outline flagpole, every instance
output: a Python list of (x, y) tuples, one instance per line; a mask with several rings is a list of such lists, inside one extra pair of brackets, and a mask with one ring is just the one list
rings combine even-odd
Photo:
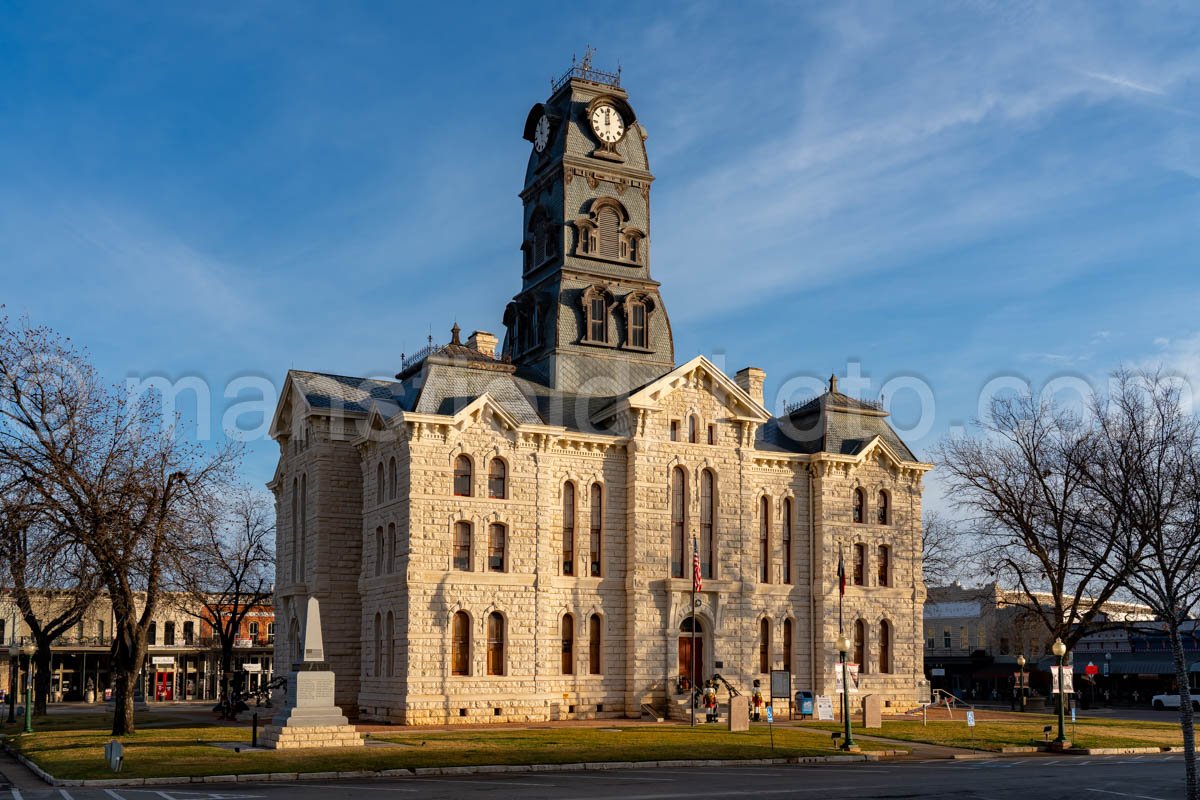
[(691, 629), (691, 699), (690, 719), (692, 728), (695, 724), (695, 705), (697, 674), (696, 631), (697, 624), (696, 615), (696, 560), (698, 556), (698, 546), (696, 537), (693, 536), (693, 567), (691, 601), (691, 616), (692, 620)]

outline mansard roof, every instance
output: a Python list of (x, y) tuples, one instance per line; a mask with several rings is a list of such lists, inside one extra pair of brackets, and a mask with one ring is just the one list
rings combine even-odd
[(773, 418), (758, 431), (755, 449), (805, 454), (826, 453), (841, 455), (859, 455), (878, 437), (899, 459), (914, 462), (919, 461), (886, 421), (888, 413), (877, 404), (852, 398), (835, 390), (827, 392), (792, 410), (782, 417)]

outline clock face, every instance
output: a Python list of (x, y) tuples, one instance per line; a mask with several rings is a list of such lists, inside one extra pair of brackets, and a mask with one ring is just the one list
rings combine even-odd
[(550, 125), (548, 117), (543, 115), (539, 120), (536, 126), (534, 134), (534, 143), (536, 151), (540, 153), (544, 151), (548, 144), (550, 131)]
[(612, 144), (620, 140), (624, 134), (625, 130), (624, 121), (618, 111), (612, 105), (604, 104), (596, 107), (591, 114), (591, 125), (598, 138), (605, 143)]

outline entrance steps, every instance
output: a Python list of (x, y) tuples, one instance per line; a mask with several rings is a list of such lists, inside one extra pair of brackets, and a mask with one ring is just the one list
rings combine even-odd
[(644, 720), (652, 720), (659, 723), (664, 721), (664, 716), (649, 703), (643, 703), (641, 706), (641, 718)]

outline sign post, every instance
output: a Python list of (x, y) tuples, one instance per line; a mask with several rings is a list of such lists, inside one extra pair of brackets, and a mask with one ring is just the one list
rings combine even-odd
[(766, 705), (766, 714), (769, 728), (771, 745), (772, 750), (774, 751), (773, 730), (773, 709), (771, 705)]
[(972, 751), (974, 751), (973, 738), (973, 731), (976, 723), (975, 720), (975, 714), (973, 710), (968, 710), (966, 719), (970, 734)]

